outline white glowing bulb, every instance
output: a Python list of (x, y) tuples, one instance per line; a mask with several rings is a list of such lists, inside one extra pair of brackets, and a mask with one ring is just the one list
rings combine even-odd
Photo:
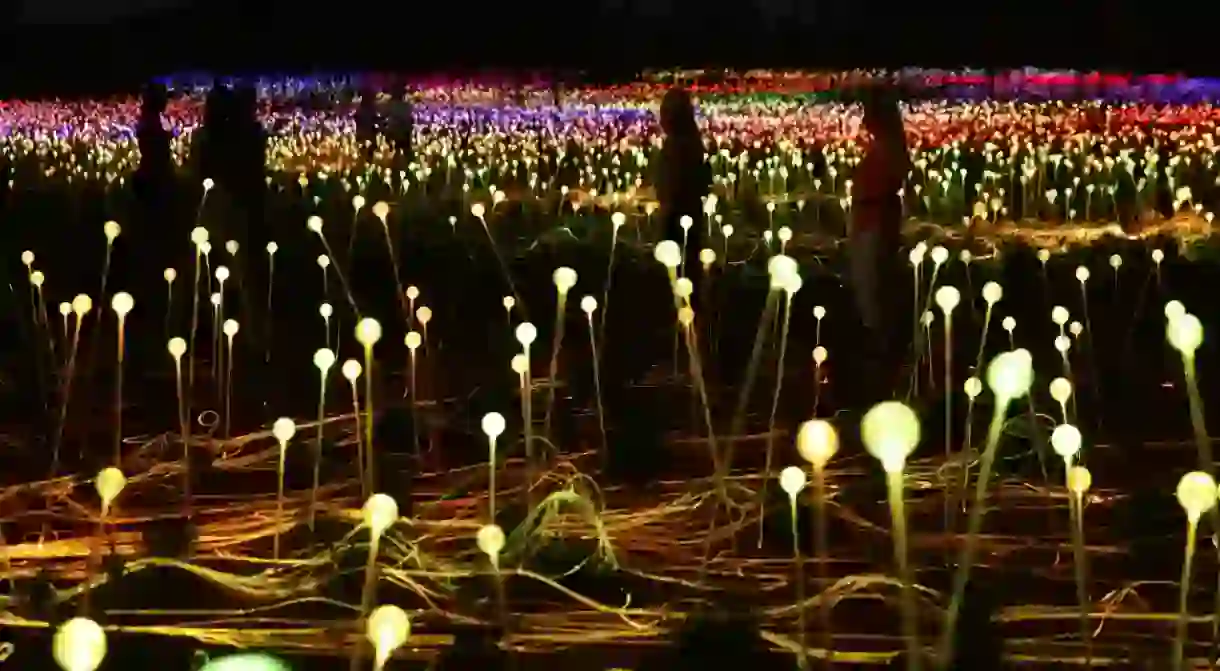
[(1066, 308), (1062, 306), (1055, 306), (1052, 310), (1051, 316), (1053, 323), (1061, 327), (1067, 324), (1070, 318), (1070, 314)]
[(374, 538), (378, 538), (391, 526), (398, 520), (398, 507), (395, 500), (387, 494), (378, 493), (371, 495), (364, 505), (362, 511), (363, 522), (370, 530)]
[(484, 554), (493, 559), (496, 559), (505, 546), (506, 540), (503, 530), (497, 524), (489, 524), (481, 527), (476, 533), (476, 542), (477, 546)]
[(177, 274), (176, 270), (173, 268), (166, 268), (163, 274), (163, 276), (166, 282), (172, 284), (176, 280)]
[(115, 313), (121, 318), (126, 316), (134, 307), (134, 299), (128, 292), (118, 292), (112, 297), (111, 306)]
[(1171, 322), (1186, 314), (1186, 307), (1179, 301), (1175, 300), (1171, 300), (1164, 306), (1164, 314), (1167, 320)]
[(960, 302), (960, 293), (956, 287), (947, 285), (942, 287), (935, 293), (935, 300), (938, 305), (946, 315), (950, 314)]
[(105, 633), (97, 623), (90, 619), (78, 616), (66, 622), (58, 628), (53, 638), (52, 646), (53, 658), (63, 671), (94, 671), (99, 668), (106, 655), (107, 646)]
[(281, 445), (285, 445), (294, 435), (296, 431), (296, 427), (295, 423), (291, 418), (281, 417), (274, 422), (272, 429), (272, 435)]
[(1078, 266), (1075, 272), (1075, 276), (1078, 281), (1084, 284), (1089, 279), (1090, 273), (1087, 267), (1083, 266)]
[(677, 268), (681, 263), (681, 250), (678, 244), (671, 240), (664, 240), (656, 244), (654, 251), (654, 258), (665, 267), (671, 269)]
[(418, 332), (413, 330), (408, 332), (404, 338), (404, 343), (410, 351), (414, 352), (416, 350), (422, 345), (422, 335)]
[(585, 295), (580, 302), (580, 309), (585, 313), (591, 317), (595, 310), (597, 309), (598, 305), (596, 298), (590, 295)]
[(528, 348), (536, 339), (537, 335), (537, 331), (533, 324), (529, 322), (523, 322), (515, 328), (515, 335), (518, 342), (524, 347)]
[(828, 350), (823, 346), (819, 345), (814, 348), (812, 353), (813, 359), (816, 365), (820, 366), (828, 359)]
[(476, 203), (471, 206), (471, 214), (475, 217), (481, 219), (484, 217), (485, 211), (485, 206), (480, 203)]
[(561, 294), (566, 294), (575, 284), (577, 280), (577, 273), (572, 268), (564, 266), (556, 269), (553, 274), (552, 278), (557, 291)]
[(216, 269), (214, 274), (216, 279), (221, 283), (227, 281), (230, 276), (230, 270), (225, 266), (218, 266)]
[(782, 470), (779, 477), (781, 488), (791, 499), (794, 499), (806, 485), (807, 479), (804, 471), (800, 468), (796, 466), (789, 466)]
[(504, 431), (506, 427), (506, 422), (504, 416), (497, 412), (489, 412), (482, 418), (481, 427), (483, 431), (488, 437), (493, 439), (501, 435)]
[(316, 234), (321, 234), (323, 224), (323, 220), (318, 215), (314, 215), (307, 218), (307, 229)]
[(350, 359), (345, 361), (341, 368), (341, 375), (347, 380), (354, 383), (362, 374), (362, 366), (358, 360)]
[(1001, 300), (1003, 293), (1001, 285), (993, 281), (989, 281), (983, 286), (982, 294), (984, 299), (989, 305), (993, 305), (1000, 300)]
[(1057, 377), (1050, 383), (1049, 390), (1052, 397), (1057, 403), (1064, 404), (1070, 397), (1072, 393), (1072, 385), (1070, 381), (1063, 377)]
[(1082, 443), (1082, 435), (1078, 428), (1070, 424), (1059, 424), (1051, 433), (1051, 445), (1056, 454), (1065, 459), (1073, 458), (1080, 450)]
[(180, 359), (183, 354), (185, 354), (187, 347), (186, 341), (180, 337), (176, 337), (169, 340), (167, 346), (168, 352), (176, 359)]
[(963, 388), (968, 398), (972, 400), (978, 397), (982, 391), (982, 382), (977, 376), (971, 376), (966, 379)]
[(320, 348), (314, 353), (313, 360), (314, 365), (321, 373), (325, 374), (335, 363), (336, 357), (333, 351), (327, 348)]
[(73, 300), (71, 306), (78, 319), (91, 311), (92, 307), (92, 301), (90, 297), (84, 294), (78, 294)]
[(402, 646), (408, 639), (410, 635), (410, 621), (405, 611), (394, 605), (380, 605), (369, 614), (366, 628), (366, 636), (374, 648), (375, 662), (375, 668), (379, 669), (383, 667), (395, 650)]
[(930, 256), (934, 264), (938, 266), (944, 264), (948, 259), (948, 252), (946, 248), (938, 245), (932, 248)]

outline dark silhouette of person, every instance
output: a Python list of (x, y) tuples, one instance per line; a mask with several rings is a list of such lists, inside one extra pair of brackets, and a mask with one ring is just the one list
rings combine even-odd
[(228, 149), (230, 145), (230, 126), (233, 103), (233, 91), (218, 81), (209, 92), (206, 98), (201, 128), (197, 130), (192, 149), (196, 170), (201, 181), (206, 178), (211, 178), (218, 184), (225, 184)]
[(376, 147), (376, 139), (378, 128), (378, 113), (376, 105), (376, 93), (371, 89), (365, 89), (361, 95), (355, 115), (357, 140), (360, 144), (366, 160), (371, 161)]
[[(704, 159), (704, 146), (695, 118), (693, 103), (688, 92), (680, 88), (672, 88), (663, 97), (660, 108), (660, 124), (664, 137), (656, 191), (665, 227), (665, 237), (681, 244), (685, 240), (686, 261), (685, 270), (694, 283), (700, 268), (697, 258), (703, 241), (702, 198), (707, 195), (711, 182), (710, 169)], [(691, 217), (692, 223), (685, 235), (680, 223), (685, 215)]]
[(411, 161), (413, 150), (412, 144), (413, 140), (414, 122), (413, 108), (405, 85), (398, 84), (393, 91), (388, 111), (388, 135), (395, 149), (397, 162), (400, 166), (404, 166)]
[(901, 231), (903, 217), (902, 202), (899, 192), (904, 186), (909, 167), (904, 124), (896, 94), (889, 88), (878, 85), (863, 92), (865, 154), (854, 174), (852, 211), (848, 234), (851, 282), (855, 298), (872, 356), (866, 358), (881, 369), (868, 378), (882, 384), (893, 382), (904, 354), (902, 335), (906, 333), (906, 326), (897, 319), (900, 309), (890, 297), (905, 295), (895, 289), (902, 278)]
[(174, 184), (173, 176), (174, 170), (171, 155), (171, 134), (164, 124), (163, 116), (168, 106), (168, 96), (165, 87), (151, 83), (144, 92), (136, 133), (137, 144), (140, 152), (140, 162), (135, 174), (133, 184), (142, 219), (137, 224), (139, 235), (133, 239), (145, 242), (148, 248), (143, 256), (148, 270), (161, 272), (154, 260), (167, 249), (165, 245), (186, 240), (186, 233), (175, 229), (172, 213)]

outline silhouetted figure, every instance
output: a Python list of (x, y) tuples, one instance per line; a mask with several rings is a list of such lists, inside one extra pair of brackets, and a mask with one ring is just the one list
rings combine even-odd
[(227, 157), (230, 141), (230, 131), (234, 92), (228, 87), (218, 83), (211, 90), (206, 98), (202, 126), (197, 132), (193, 145), (196, 168), (201, 179), (210, 178), (219, 184), (224, 182), (223, 178), (226, 171)]
[(183, 242), (188, 234), (177, 225), (178, 219), (174, 214), (174, 168), (171, 155), (172, 135), (165, 125), (163, 116), (169, 103), (165, 88), (157, 84), (151, 84), (145, 90), (136, 131), (136, 138), (141, 158), (133, 180), (133, 186), (138, 205), (134, 239), (139, 262), (134, 268), (141, 268), (147, 273), (157, 273), (167, 249), (175, 249), (169, 245)]
[[(878, 369), (865, 377), (883, 386), (894, 382), (905, 348), (906, 326), (899, 321), (900, 308), (893, 298), (906, 294), (895, 290), (901, 280), (901, 231), (903, 212), (899, 190), (903, 188), (909, 165), (903, 121), (896, 96), (889, 89), (878, 87), (866, 91), (864, 97), (864, 127), (868, 135), (866, 152), (854, 174), (852, 214), (848, 234), (852, 286), (867, 340), (865, 344), (873, 353), (865, 359)], [(893, 391), (888, 385), (884, 391)]]
[(661, 101), (660, 111), (660, 125), (665, 136), (662, 148), (660, 170), (657, 176), (657, 195), (665, 225), (665, 237), (681, 244), (685, 237), (680, 223), (684, 216), (690, 216), (693, 222), (685, 236), (687, 260), (684, 268), (693, 281), (700, 268), (697, 256), (702, 247), (704, 225), (702, 221), (702, 198), (707, 195), (711, 180), (710, 169), (704, 161), (704, 146), (695, 118), (693, 104), (689, 93), (682, 88), (669, 89)]
[(397, 162), (403, 167), (411, 161), (413, 150), (412, 146), (414, 125), (413, 109), (406, 86), (399, 85), (393, 92), (388, 111), (388, 135), (396, 151)]
[(355, 115), (357, 140), (360, 144), (366, 160), (371, 160), (376, 147), (376, 140), (378, 121), (378, 114), (376, 106), (376, 93), (370, 89), (366, 89), (362, 94)]

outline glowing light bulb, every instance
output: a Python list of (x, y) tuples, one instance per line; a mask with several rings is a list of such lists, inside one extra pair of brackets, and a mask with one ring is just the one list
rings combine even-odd
[(528, 370), (528, 358), (523, 354), (519, 353), (519, 354), (514, 355), (510, 361), (510, 368), (519, 375), (524, 375)]
[(663, 240), (657, 244), (654, 250), (654, 258), (665, 267), (669, 269), (677, 269), (681, 263), (681, 250), (677, 242), (669, 240)]
[(1081, 433), (1078, 428), (1070, 424), (1059, 424), (1051, 433), (1051, 445), (1056, 454), (1065, 459), (1073, 458), (1080, 451), (1083, 439)]
[(570, 289), (574, 286), (577, 280), (577, 274), (571, 267), (560, 267), (555, 270), (552, 277), (554, 285), (560, 294), (567, 294)]
[(40, 271), (35, 270), (30, 273), (29, 280), (32, 286), (37, 288), (41, 288), (45, 281), (45, 275)]
[(209, 234), (206, 228), (200, 226), (193, 229), (190, 234), (190, 241), (198, 248), (208, 242), (209, 238)]
[(325, 270), (329, 267), (330, 263), (330, 258), (324, 254), (317, 257), (316, 261), (319, 267)]
[(976, 398), (981, 394), (983, 386), (981, 380), (975, 376), (969, 376), (963, 384), (964, 391), (969, 399), (972, 400)]
[(622, 226), (626, 224), (626, 215), (621, 212), (616, 212), (611, 215), (611, 222), (613, 226), (616, 230)]
[(272, 256), (278, 251), (278, 245), (274, 241), (267, 243), (266, 249), (267, 253)]
[(369, 497), (362, 509), (362, 516), (363, 522), (370, 530), (374, 538), (378, 538), (391, 526), (398, 520), (398, 507), (395, 500), (387, 494), (377, 493)]
[(523, 347), (528, 348), (536, 339), (537, 335), (537, 331), (533, 324), (529, 322), (523, 322), (516, 327), (515, 332), (516, 339)]
[(1063, 377), (1057, 377), (1050, 383), (1049, 390), (1053, 400), (1061, 404), (1065, 404), (1072, 394), (1072, 385), (1070, 381)]
[(839, 439), (837, 432), (833, 425), (829, 421), (815, 419), (803, 423), (798, 430), (797, 439), (797, 447), (799, 455), (817, 470), (821, 470), (838, 451)]
[(828, 350), (823, 346), (820, 345), (815, 347), (812, 353), (813, 359), (816, 365), (820, 366), (828, 359)]
[(118, 292), (112, 297), (111, 306), (115, 313), (121, 318), (125, 317), (134, 307), (134, 300), (130, 294), (126, 292)]
[(379, 201), (373, 205), (372, 212), (378, 219), (385, 220), (389, 212), (389, 205), (384, 201)]
[(321, 373), (325, 374), (334, 364), (336, 360), (335, 352), (327, 348), (320, 348), (314, 353), (313, 360), (314, 365)]
[(1121, 267), (1122, 263), (1122, 257), (1118, 254), (1112, 254), (1109, 259), (1109, 263), (1112, 268), (1116, 271)]
[(947, 285), (942, 287), (935, 293), (935, 300), (938, 305), (946, 315), (950, 314), (960, 302), (960, 291), (953, 286)]
[(287, 444), (295, 434), (296, 430), (295, 422), (291, 418), (281, 417), (274, 422), (272, 429), (272, 436), (282, 445)]
[(1172, 347), (1186, 357), (1193, 357), (1203, 339), (1203, 328), (1198, 318), (1191, 314), (1187, 313), (1170, 321), (1167, 326), (1167, 337)]
[(824, 306), (819, 305), (814, 307), (813, 312), (815, 319), (820, 320), (824, 318), (826, 314), (826, 310)]
[(350, 359), (344, 362), (341, 368), (341, 373), (344, 378), (350, 382), (354, 383), (362, 374), (362, 366), (358, 360)]
[(989, 281), (984, 286), (982, 292), (983, 297), (986, 303), (993, 305), (1002, 298), (1003, 292), (1001, 285), (993, 281)]
[(333, 313), (333, 306), (327, 302), (322, 302), (319, 307), (319, 315), (328, 321), (332, 317)]
[(376, 320), (372, 318), (363, 318), (358, 323), (355, 330), (355, 337), (358, 343), (367, 348), (371, 347), (377, 343), (380, 339), (382, 334), (382, 329), (380, 323)]
[(95, 480), (95, 487), (100, 499), (103, 503), (103, 507), (108, 507), (119, 495), (125, 486), (127, 481), (124, 475), (118, 468), (112, 467), (108, 467), (99, 472)]
[(73, 300), (71, 305), (73, 313), (77, 316), (78, 319), (89, 313), (92, 308), (92, 301), (90, 297), (84, 294), (78, 294)]
[(1083, 284), (1089, 279), (1090, 273), (1087, 267), (1083, 266), (1078, 266), (1075, 272), (1075, 276), (1077, 280)]
[(173, 268), (166, 268), (163, 274), (163, 276), (166, 282), (172, 284), (176, 280), (177, 274), (176, 270)]
[(55, 634), (52, 643), (53, 658), (63, 671), (94, 671), (99, 668), (106, 654), (107, 646), (105, 633), (97, 623), (90, 619), (78, 616), (60, 625)]
[(1090, 489), (1092, 482), (1092, 477), (1090, 471), (1086, 468), (1082, 466), (1074, 466), (1067, 470), (1066, 481), (1067, 489), (1077, 497), (1081, 497)]
[(484, 217), (485, 211), (485, 206), (481, 203), (476, 203), (471, 206), (471, 214), (475, 217), (481, 219)]
[(1026, 349), (1018, 349), (995, 356), (987, 368), (986, 377), (987, 385), (1000, 401), (1007, 402), (1022, 397), (1028, 392), (1032, 382), (1032, 357)]
[(186, 341), (180, 337), (176, 337), (169, 340), (167, 347), (169, 353), (176, 359), (180, 359), (185, 354), (187, 347)]
[(709, 267), (716, 262), (716, 253), (711, 248), (705, 248), (700, 251), (699, 256), (700, 263), (705, 267)]
[(1178, 501), (1192, 523), (1197, 522), (1202, 515), (1217, 504), (1217, 486), (1212, 476), (1205, 472), (1195, 471), (1186, 474), (1181, 478), (1175, 492)]
[(1015, 328), (1016, 322), (1015, 318), (1008, 316), (1003, 319), (1001, 325), (1003, 329), (1011, 334)]
[(1067, 324), (1070, 318), (1070, 314), (1066, 308), (1062, 306), (1055, 306), (1052, 310), (1051, 317), (1052, 321), (1058, 326), (1062, 327)]
[(1164, 315), (1170, 323), (1186, 314), (1186, 308), (1180, 301), (1174, 300), (1169, 300), (1164, 307)]
[(580, 309), (587, 315), (592, 316), (598, 306), (597, 299), (590, 295), (585, 295), (580, 302)]
[(307, 218), (307, 229), (316, 234), (321, 234), (323, 223), (322, 218), (316, 215), (314, 215)]
[(21, 257), (21, 261), (27, 268), (31, 266), (35, 259), (35, 254), (31, 251), (27, 250), (22, 252)]
[(506, 538), (502, 528), (495, 524), (489, 524), (481, 527), (476, 533), (476, 543), (478, 548), (486, 555), (494, 560), (497, 558), (504, 547), (506, 542)]
[(944, 264), (948, 259), (948, 252), (946, 248), (938, 245), (932, 248), (930, 256), (934, 264), (938, 266)]
[(1151, 257), (1155, 264), (1159, 266), (1164, 258), (1164, 252), (1160, 249), (1154, 249), (1151, 253)]
[(918, 417), (910, 407), (898, 401), (887, 401), (874, 406), (863, 417), (861, 425), (861, 437), (866, 449), (872, 456), (880, 461), (884, 470), (891, 473), (901, 471), (904, 467), (906, 459), (914, 450), (920, 439), (921, 429)]
[(206, 178), (202, 181), (202, 185), (205, 192), (209, 191), (213, 188), (215, 183), (212, 178)]
[(481, 427), (483, 431), (488, 437), (493, 439), (498, 437), (505, 431), (506, 423), (504, 416), (497, 412), (489, 412), (482, 417)]
[(432, 315), (432, 310), (427, 306), (420, 306), (416, 312), (416, 318), (420, 321), (422, 325), (426, 327), (429, 321), (431, 321)]
[(358, 211), (363, 208), (366, 202), (365, 198), (361, 195), (358, 194), (353, 197), (352, 201), (352, 205), (353, 209)]
[(410, 635), (410, 621), (405, 611), (394, 605), (381, 605), (371, 612), (367, 621), (366, 636), (375, 649), (375, 669), (381, 669), (396, 649), (402, 646), (408, 639)]
[(419, 298), (420, 292), (417, 287), (412, 285), (407, 288), (405, 293), (407, 297), (411, 302)]
[(111, 243), (121, 234), (121, 227), (116, 221), (106, 221), (103, 227), (104, 234), (108, 242)]
[(805, 473), (801, 468), (794, 466), (788, 466), (782, 470), (779, 477), (781, 488), (788, 495), (790, 499), (794, 499), (806, 485), (807, 481)]

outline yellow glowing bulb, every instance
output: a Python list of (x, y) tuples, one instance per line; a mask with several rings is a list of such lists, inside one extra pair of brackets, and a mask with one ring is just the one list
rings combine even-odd
[(120, 317), (125, 317), (131, 311), (134, 306), (134, 300), (130, 294), (126, 292), (118, 292), (112, 297), (111, 306), (115, 313)]
[(476, 533), (476, 542), (479, 549), (486, 555), (494, 559), (498, 556), (505, 546), (506, 538), (502, 528), (495, 524), (489, 524), (481, 527)]
[(347, 380), (354, 383), (362, 374), (362, 366), (358, 360), (350, 359), (345, 361), (341, 368), (341, 375)]
[(1205, 472), (1196, 471), (1188, 473), (1181, 478), (1176, 490), (1176, 498), (1192, 523), (1197, 522), (1200, 517), (1217, 504), (1217, 486), (1212, 476)]
[(420, 306), (416, 312), (416, 318), (426, 327), (428, 323), (431, 319), (433, 314), (431, 309), (427, 306)]
[(126, 479), (122, 472), (117, 468), (113, 467), (108, 467), (99, 472), (95, 480), (95, 486), (100, 498), (105, 506), (109, 506), (119, 495), (126, 484)]
[(1167, 326), (1167, 337), (1172, 347), (1186, 357), (1193, 357), (1203, 339), (1203, 330), (1200, 321), (1192, 314), (1187, 313), (1170, 321)]
[(1086, 468), (1082, 466), (1074, 466), (1067, 470), (1066, 481), (1068, 490), (1073, 493), (1076, 497), (1081, 497), (1090, 489), (1092, 482), (1092, 477), (1090, 471)]
[(975, 376), (969, 376), (964, 384), (964, 390), (968, 398), (972, 400), (976, 398), (981, 394), (983, 386), (981, 380)]
[(1032, 383), (1032, 357), (1026, 349), (1019, 349), (1001, 354), (994, 358), (989, 365), (986, 373), (987, 385), (1000, 401), (1005, 403), (1023, 396), (1027, 393)]
[(106, 221), (103, 227), (105, 237), (107, 238), (108, 242), (112, 242), (121, 234), (121, 227), (116, 221)]
[(355, 338), (363, 347), (370, 348), (380, 340), (382, 333), (382, 329), (380, 323), (376, 320), (372, 318), (363, 318), (358, 323), (355, 330)]
[(1171, 322), (1186, 314), (1186, 308), (1179, 300), (1169, 300), (1164, 307), (1164, 314), (1167, 320)]
[(553, 282), (560, 294), (566, 294), (575, 284), (577, 280), (577, 274), (571, 267), (560, 267), (553, 272)]
[(79, 318), (90, 312), (92, 308), (92, 301), (90, 297), (84, 294), (78, 294), (73, 300), (71, 306), (73, 311), (76, 315)]
[(513, 356), (510, 362), (510, 366), (513, 371), (519, 375), (524, 375), (528, 370), (528, 358), (523, 354), (520, 353)]
[(40, 271), (35, 270), (30, 273), (29, 280), (32, 286), (37, 288), (41, 288), (45, 281), (45, 275)]
[(53, 658), (63, 671), (95, 671), (101, 664), (106, 654), (107, 646), (105, 633), (97, 623), (90, 619), (78, 616), (62, 624), (55, 633), (52, 644)]
[(903, 469), (907, 458), (914, 450), (920, 439), (921, 429), (918, 417), (912, 409), (903, 403), (895, 401), (887, 401), (876, 405), (865, 414), (861, 426), (861, 437), (867, 451), (879, 461), (887, 472), (897, 472)]
[(387, 494), (378, 493), (369, 497), (362, 509), (362, 518), (364, 523), (370, 530), (374, 538), (378, 538), (391, 526), (398, 520), (398, 507), (395, 500)]
[(167, 348), (170, 354), (176, 359), (180, 359), (183, 354), (185, 354), (187, 347), (186, 341), (180, 337), (176, 337), (169, 340), (168, 343)]
[(409, 350), (413, 351), (419, 348), (422, 344), (422, 338), (421, 334), (415, 331), (409, 331), (404, 338), (404, 343)]
[(1049, 390), (1052, 397), (1055, 401), (1061, 404), (1065, 403), (1070, 398), (1072, 391), (1072, 385), (1070, 381), (1063, 377), (1056, 377), (1050, 384)]
[(163, 276), (166, 282), (172, 284), (176, 280), (177, 274), (176, 270), (173, 268), (166, 268), (163, 274)]
[(819, 345), (814, 348), (812, 353), (813, 359), (816, 365), (820, 366), (828, 359), (828, 350), (823, 346)]
[(31, 266), (35, 259), (35, 254), (31, 251), (27, 250), (22, 252), (21, 257), (21, 262), (27, 267)]
[(190, 234), (190, 241), (198, 248), (208, 242), (209, 238), (209, 234), (206, 228), (200, 226), (193, 229)]
[(383, 220), (387, 217), (390, 207), (385, 201), (379, 201), (373, 205), (372, 210), (373, 214), (378, 218)]
[(839, 439), (837, 432), (833, 425), (828, 421), (816, 419), (804, 422), (800, 427), (797, 436), (797, 447), (799, 455), (816, 469), (821, 470), (838, 451)]
[(318, 215), (314, 215), (307, 218), (307, 229), (317, 234), (321, 233), (323, 225), (323, 220)]
[(407, 641), (410, 635), (410, 621), (406, 613), (399, 607), (392, 605), (382, 605), (373, 610), (370, 614), (367, 623), (366, 637), (374, 647), (376, 660), (376, 668), (382, 668), (393, 652)]

